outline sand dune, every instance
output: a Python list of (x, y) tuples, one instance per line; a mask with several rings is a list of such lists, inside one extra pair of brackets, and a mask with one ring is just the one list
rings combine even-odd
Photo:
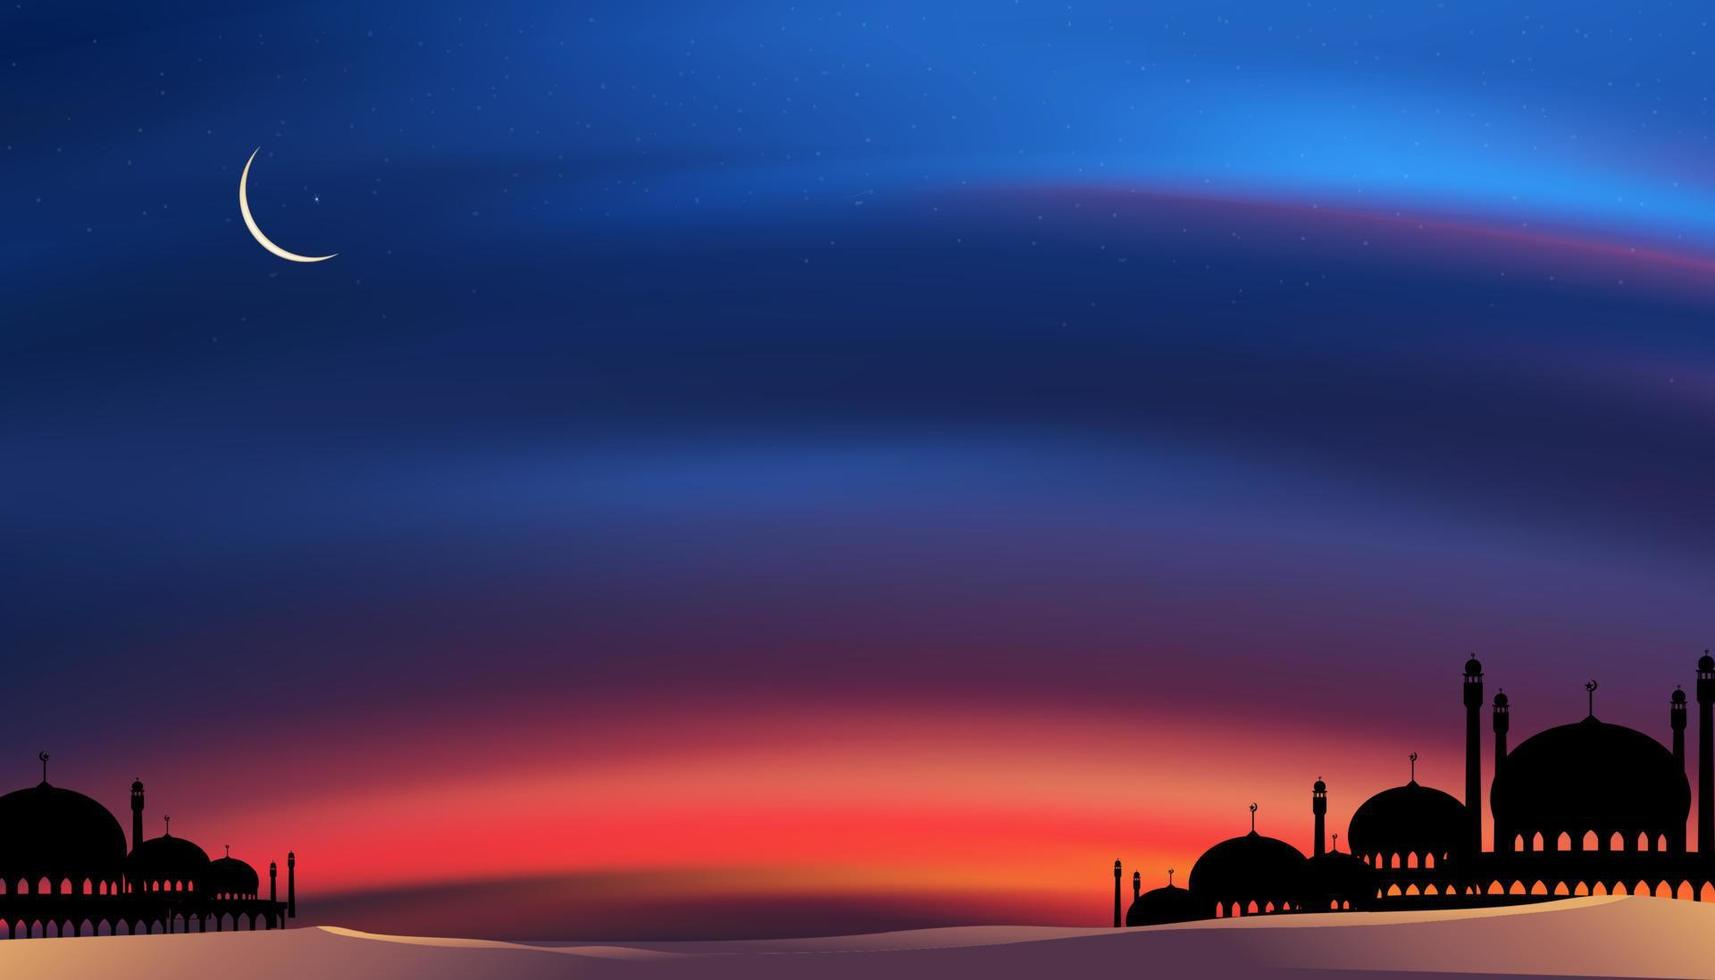
[(1404, 976), (1715, 977), (1715, 905), (1644, 897), (1594, 897), (1502, 910), (1283, 916), (1125, 930), (1036, 927), (967, 927), (814, 939), (737, 942), (560, 945), (377, 935), (327, 927), (270, 932), (0, 942), (0, 976), (8, 978), (138, 978), (148, 980), (220, 975), (270, 980), (292, 978), (365, 978), (369, 980), (471, 980), (576, 977), (708, 980), (799, 977), (908, 979), (965, 976), (992, 978), (1159, 976), (1172, 977), (1375, 977)]

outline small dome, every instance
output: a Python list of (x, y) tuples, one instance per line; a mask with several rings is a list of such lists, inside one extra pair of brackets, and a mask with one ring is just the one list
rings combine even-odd
[(1464, 670), (1465, 676), (1477, 676), (1482, 674), (1482, 664), (1473, 656), (1467, 660)]
[(1496, 693), (1493, 699), (1493, 705), (1496, 707), (1507, 707), (1510, 701), (1503, 691)]
[(1591, 716), (1579, 722), (1548, 729), (1524, 741), (1500, 763), (1491, 794), (1491, 808), (1497, 822), (1509, 832), (1557, 834), (1564, 831), (1577, 838), (1588, 831), (1663, 834), (1682, 833), (1690, 809), (1691, 789), (1681, 766), (1668, 749), (1649, 735), (1623, 726), (1604, 723)]
[(1676, 688), (1670, 696), (1673, 704), (1682, 704), (1686, 703), (1686, 696), (1682, 688)]
[(1321, 855), (1310, 858), (1306, 870), (1306, 895), (1305, 908), (1309, 911), (1327, 910), (1331, 903), (1349, 903), (1354, 908), (1367, 903), (1375, 889), (1372, 869), (1356, 856), (1341, 852), (1326, 852)]
[(1212, 907), (1195, 897), (1191, 891), (1170, 884), (1144, 893), (1135, 899), (1128, 910), (1125, 919), (1126, 926), (1139, 926), (1189, 921), (1212, 917)]
[(1320, 793), (1325, 793), (1327, 788), (1325, 782), (1319, 778), (1313, 783), (1313, 792)]
[(1303, 885), (1302, 877), (1306, 859), (1294, 846), (1275, 838), (1262, 836), (1253, 831), (1245, 836), (1232, 838), (1214, 845), (1203, 854), (1192, 868), (1188, 889), (1201, 899), (1220, 903), (1251, 901), (1280, 903), (1285, 900), (1298, 901)]
[(1715, 672), (1715, 657), (1711, 657), (1707, 651), (1698, 661), (1697, 668), (1699, 672)]
[(68, 878), (81, 888), (82, 881), (119, 881), (125, 859), (126, 839), (120, 824), (104, 806), (83, 794), (44, 783), (0, 796), (0, 877), (11, 881), (49, 879), (56, 884)]
[(258, 893), (259, 883), (257, 872), (245, 862), (227, 856), (210, 862), (206, 876), (204, 889), (210, 896), (254, 896)]
[(1377, 793), (1362, 804), (1350, 819), (1349, 838), (1352, 853), (1391, 855), (1430, 854), (1438, 862), (1463, 853), (1468, 826), (1467, 809), (1455, 798), (1440, 790), (1423, 786), (1414, 781)]
[(159, 837), (147, 840), (134, 849), (127, 861), (127, 876), (134, 882), (189, 882), (201, 889), (210, 864), (207, 854), (196, 844), (188, 840), (165, 834)]

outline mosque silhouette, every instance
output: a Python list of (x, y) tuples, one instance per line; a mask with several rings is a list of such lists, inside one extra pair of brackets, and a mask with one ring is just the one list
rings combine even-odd
[(120, 823), (102, 804), (82, 794), (47, 782), (48, 753), (41, 753), (42, 782), (0, 796), (0, 916), (7, 938), (43, 937), (282, 928), (285, 918), (296, 917), (295, 852), (287, 855), (286, 901), (277, 900), (277, 864), (269, 863), (268, 897), (261, 897), (258, 873), (252, 866), (227, 854), (213, 861), (195, 842), (171, 835), (168, 816), (161, 836), (143, 839), (144, 787), (140, 780), (131, 784), (132, 831), (130, 853)]
[(1677, 687), (1669, 699), (1670, 748), (1638, 730), (1599, 721), (1594, 714), (1595, 681), (1586, 684), (1589, 712), (1583, 720), (1541, 731), (1508, 752), (1510, 706), (1504, 691), (1492, 699), (1495, 772), (1490, 792), (1494, 850), (1482, 850), (1481, 710), (1484, 704), (1483, 667), (1474, 657), (1466, 662), (1463, 679), (1466, 745), (1464, 801), (1415, 781), (1415, 752), (1410, 782), (1372, 795), (1352, 814), (1345, 853), (1326, 844), (1327, 785), (1319, 778), (1312, 784), (1313, 852), (1308, 857), (1286, 841), (1256, 833), (1256, 804), (1251, 804), (1251, 833), (1214, 844), (1195, 862), (1187, 881), (1143, 892), (1141, 873), (1133, 872), (1131, 907), (1122, 907), (1122, 864), (1114, 862), (1114, 925), (1146, 925), (1199, 919), (1298, 912), (1496, 906), (1591, 894), (1642, 894), (1715, 901), (1715, 659), (1705, 653), (1697, 663), (1698, 741), (1697, 852), (1687, 852), (1686, 826), (1692, 798), (1685, 765), (1686, 695)]

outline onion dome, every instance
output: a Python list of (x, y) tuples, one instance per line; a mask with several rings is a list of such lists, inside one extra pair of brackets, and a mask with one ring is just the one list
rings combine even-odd
[(1466, 808), (1457, 799), (1440, 790), (1423, 786), (1413, 780), (1407, 784), (1385, 790), (1370, 797), (1357, 809), (1350, 822), (1348, 839), (1353, 853), (1369, 855), (1382, 854), (1387, 861), (1394, 855), (1432, 855), (1437, 863), (1463, 853), (1468, 827)]
[(1327, 788), (1325, 782), (1319, 778), (1313, 783), (1313, 793), (1325, 793)]
[(1690, 809), (1691, 789), (1682, 767), (1668, 748), (1644, 733), (1622, 726), (1604, 723), (1591, 716), (1579, 722), (1548, 729), (1524, 741), (1500, 763), (1491, 794), (1491, 809), (1498, 823), (1512, 831), (1553, 835), (1566, 831), (1577, 839), (1587, 831), (1668, 834), (1683, 830)]
[(1672, 693), (1670, 697), (1673, 704), (1685, 704), (1687, 699), (1683, 689), (1677, 687)]
[(259, 880), (256, 870), (246, 863), (228, 855), (210, 862), (205, 879), (205, 892), (212, 897), (234, 897), (253, 898), (258, 894)]
[(1302, 891), (1306, 858), (1298, 849), (1279, 839), (1258, 835), (1254, 830), (1245, 836), (1228, 839), (1209, 848), (1192, 867), (1188, 889), (1202, 900), (1222, 903), (1255, 901), (1259, 903), (1297, 901)]
[(1699, 672), (1715, 672), (1715, 657), (1711, 657), (1707, 651), (1700, 657), (1697, 663), (1697, 668)]
[(201, 890), (211, 862), (203, 849), (189, 840), (172, 836), (168, 833), (141, 843), (133, 851), (127, 861), (127, 877), (134, 883), (141, 884), (158, 882), (179, 883), (193, 890)]
[(1139, 926), (1189, 921), (1211, 917), (1212, 910), (1207, 903), (1197, 898), (1190, 890), (1170, 884), (1144, 893), (1136, 898), (1126, 913), (1125, 922), (1126, 926)]
[(1496, 707), (1507, 707), (1510, 701), (1503, 691), (1498, 693), (1494, 696), (1493, 705)]
[(1328, 910), (1331, 903), (1349, 903), (1354, 908), (1366, 903), (1375, 891), (1374, 871), (1359, 858), (1349, 853), (1330, 851), (1309, 859), (1306, 869), (1305, 908), (1310, 911)]
[(1481, 675), (1482, 671), (1481, 663), (1473, 656), (1467, 660), (1464, 669), (1465, 675), (1469, 677)]
[(45, 782), (0, 796), (0, 878), (12, 883), (8, 890), (14, 891), (19, 880), (36, 882), (45, 877), (56, 885), (69, 878), (80, 893), (84, 882), (119, 882), (126, 856), (126, 839), (120, 824), (103, 805), (81, 793), (53, 786)]

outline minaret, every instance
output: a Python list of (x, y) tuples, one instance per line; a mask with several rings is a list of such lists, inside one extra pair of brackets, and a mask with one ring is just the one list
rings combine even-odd
[(1468, 814), (1467, 847), (1471, 855), (1481, 853), (1482, 816), (1481, 808), (1480, 733), (1479, 712), (1484, 700), (1481, 663), (1472, 656), (1465, 665), (1463, 690), (1466, 710), (1466, 780), (1465, 803)]
[(1699, 733), (1698, 812), (1698, 852), (1706, 856), (1715, 855), (1715, 719), (1711, 712), (1715, 705), (1715, 659), (1706, 651), (1697, 663), (1696, 695), (1699, 706)]
[(1686, 724), (1687, 699), (1682, 687), (1676, 686), (1670, 697), (1670, 726), (1672, 733), (1672, 749), (1675, 760), (1681, 766), (1682, 772), (1685, 771), (1685, 758), (1684, 735)]
[(1140, 871), (1134, 871), (1132, 882), (1133, 886), (1133, 891), (1134, 901), (1140, 897), (1141, 893), (1141, 875)]
[(277, 903), (277, 862), (270, 861), (269, 870), (269, 880), (270, 884), (269, 897), (269, 903)]
[(1327, 809), (1326, 783), (1319, 777), (1313, 785), (1312, 804), (1314, 819), (1314, 847), (1313, 856), (1322, 856), (1325, 852), (1325, 817)]
[(139, 780), (134, 780), (131, 786), (132, 836), (131, 846), (134, 851), (143, 841), (143, 816), (145, 803), (144, 784)]
[(287, 915), (292, 918), (296, 918), (295, 893), (295, 852), (288, 851), (288, 881), (287, 904)]
[[(1498, 691), (1493, 700), (1494, 763), (1497, 779), (1507, 752), (1508, 733), (1510, 726), (1510, 708), (1508, 698), (1503, 691)], [(1510, 853), (1512, 849), (1512, 835), (1497, 824), (1494, 839), (1494, 851), (1501, 853)]]
[(1120, 860), (1116, 859), (1114, 863), (1114, 928), (1122, 927), (1122, 896), (1121, 885), (1123, 872)]

